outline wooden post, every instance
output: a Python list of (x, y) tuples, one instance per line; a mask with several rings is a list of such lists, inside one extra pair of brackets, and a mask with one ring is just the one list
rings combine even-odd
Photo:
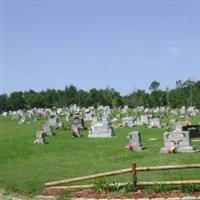
[(136, 163), (133, 163), (132, 166), (132, 174), (133, 182), (133, 186), (136, 187), (137, 185), (137, 178), (136, 167)]

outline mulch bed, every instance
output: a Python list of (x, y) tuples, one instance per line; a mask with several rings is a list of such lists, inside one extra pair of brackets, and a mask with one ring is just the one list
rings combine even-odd
[[(70, 192), (70, 196), (74, 198), (86, 198), (105, 199), (119, 199), (136, 198), (134, 199), (143, 198), (160, 198), (160, 197), (164, 198), (175, 197), (192, 196), (200, 196), (200, 191), (194, 192), (191, 194), (186, 194), (179, 190), (176, 190), (168, 192), (148, 192), (140, 191), (140, 190), (136, 192), (131, 192), (126, 195), (123, 195), (119, 193), (109, 192), (101, 192), (90, 189), (84, 189), (86, 190), (76, 191)], [(47, 190), (43, 191), (43, 195), (50, 195), (57, 196), (61, 196), (65, 194), (65, 191), (60, 189), (54, 190), (53, 191), (51, 190), (45, 189)]]

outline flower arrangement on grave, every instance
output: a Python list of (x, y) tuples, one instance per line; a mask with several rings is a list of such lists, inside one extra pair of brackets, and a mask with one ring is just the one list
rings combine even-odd
[(127, 149), (125, 150), (132, 151), (134, 150), (134, 146), (132, 144), (128, 144), (125, 148)]
[(170, 153), (176, 153), (177, 151), (175, 150), (177, 150), (176, 146), (171, 146), (168, 150), (167, 152)]

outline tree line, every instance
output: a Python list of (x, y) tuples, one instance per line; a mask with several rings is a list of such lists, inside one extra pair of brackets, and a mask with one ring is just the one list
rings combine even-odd
[(5, 94), (0, 94), (0, 112), (4, 111), (31, 108), (35, 107), (40, 108), (63, 107), (68, 106), (72, 104), (76, 104), (82, 107), (94, 106), (96, 107), (99, 105), (107, 105), (113, 108), (122, 106), (127, 105), (132, 108), (139, 106), (150, 107), (165, 106), (169, 106), (173, 108), (179, 108), (183, 106), (189, 107), (190, 106), (194, 106), (200, 109), (200, 81), (195, 82), (188, 79), (184, 82), (180, 80), (176, 82), (175, 88), (171, 89), (167, 88), (164, 90), (159, 89), (160, 84), (158, 81), (154, 81), (150, 84), (149, 88), (149, 92), (140, 89), (134, 91), (128, 95), (122, 96), (119, 92), (112, 88), (100, 89), (98, 90), (94, 88), (88, 91), (83, 90), (81, 89), (79, 90), (73, 85), (66, 86), (64, 90), (47, 89), (44, 91), (37, 92), (33, 90), (25, 91), (26, 92), (18, 91), (13, 92), (9, 95)]

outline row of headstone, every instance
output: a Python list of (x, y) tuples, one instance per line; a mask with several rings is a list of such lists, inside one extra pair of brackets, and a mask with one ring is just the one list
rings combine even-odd
[(145, 115), (140, 115), (142, 116), (138, 117), (137, 118), (132, 116), (128, 117), (122, 118), (122, 126), (125, 127), (133, 127), (137, 125), (148, 125), (149, 128), (162, 128), (161, 123), (159, 118), (150, 118), (149, 116)]
[(81, 112), (84, 120), (87, 121), (91, 121), (94, 116), (100, 116), (100, 117), (104, 116), (108, 118), (113, 117), (113, 118), (117, 117), (119, 121), (120, 117), (116, 116), (122, 114), (123, 117), (130, 117), (126, 115), (128, 115), (134, 112), (139, 113), (143, 113), (146, 115), (142, 115), (137, 118), (136, 125), (145, 125), (143, 124), (149, 125), (148, 120), (147, 118), (153, 114), (170, 112), (176, 115), (180, 114), (181, 116), (185, 116), (186, 118), (186, 115), (190, 117), (194, 116), (198, 113), (198, 109), (194, 107), (188, 107), (190, 108), (183, 107), (180, 109), (171, 109), (168, 107), (145, 108), (142, 106), (138, 107), (134, 109), (129, 109), (127, 105), (122, 108), (118, 108), (114, 110), (118, 113), (114, 115), (112, 109), (108, 106), (98, 106), (97, 110), (94, 107), (82, 108), (76, 105), (71, 105), (71, 106), (63, 108), (57, 108), (55, 107), (51, 109), (47, 108), (36, 108), (30, 109), (30, 108), (26, 111), (24, 110), (10, 111), (6, 114), (5, 112), (4, 115), (9, 115), (13, 117), (11, 118), (18, 119), (19, 119), (19, 123), (21, 124), (34, 117), (37, 119), (41, 117), (45, 117), (49, 118), (51, 116), (57, 117), (61, 116), (65, 116), (67, 121), (69, 120), (70, 113), (79, 112)]
[[(173, 149), (177, 152), (192, 153), (199, 151), (191, 144), (191, 136), (189, 131), (174, 131), (172, 132), (165, 132), (164, 135), (164, 147), (161, 148), (160, 152), (165, 153), (169, 153), (171, 149)], [(132, 131), (134, 132), (130, 132), (127, 138), (129, 141), (129, 145), (131, 145), (132, 150), (137, 151), (141, 151), (145, 148), (144, 147), (141, 142), (141, 137), (139, 132), (137, 131)]]
[(36, 141), (35, 139), (34, 144), (45, 144), (47, 143), (46, 138), (48, 136), (52, 136), (56, 134), (53, 132), (53, 128), (59, 129), (60, 130), (64, 130), (64, 123), (59, 121), (58, 117), (50, 116), (50, 118), (48, 120), (43, 126), (41, 131), (37, 131), (36, 134)]

